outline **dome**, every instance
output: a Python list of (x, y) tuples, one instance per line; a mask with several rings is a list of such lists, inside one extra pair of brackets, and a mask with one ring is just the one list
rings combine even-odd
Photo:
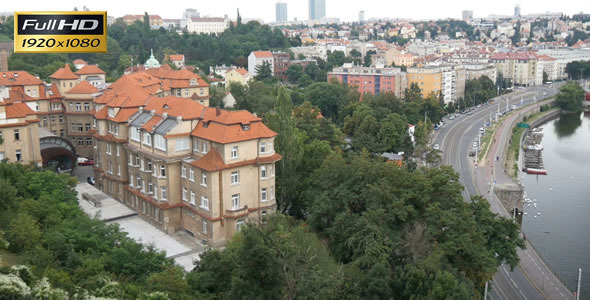
[(147, 69), (154, 68), (158, 68), (160, 67), (160, 63), (158, 61), (154, 56), (153, 53), (153, 49), (151, 49), (151, 54), (149, 59), (145, 61), (144, 67)]

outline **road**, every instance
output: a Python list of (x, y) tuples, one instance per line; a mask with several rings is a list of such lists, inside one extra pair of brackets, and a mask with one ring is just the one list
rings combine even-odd
[[(532, 87), (522, 90), (518, 90), (510, 94), (494, 98), (494, 104), (485, 105), (475, 110), (472, 115), (463, 115), (454, 120), (445, 120), (446, 124), (439, 129), (434, 139), (433, 143), (439, 144), (443, 153), (442, 157), (443, 163), (451, 165), (460, 175), (460, 180), (465, 188), (463, 194), (466, 200), (471, 195), (483, 194), (490, 203), (492, 211), (509, 218), (512, 217), (502, 205), (493, 192), (489, 193), (487, 187), (492, 178), (503, 181), (510, 179), (505, 173), (500, 161), (496, 162), (493, 158), (502, 155), (504, 143), (509, 135), (509, 122), (518, 115), (509, 115), (507, 122), (497, 130), (496, 142), (491, 146), (489, 156), (494, 163), (490, 166), (474, 167), (474, 159), (468, 156), (468, 152), (478, 135), (480, 128), (484, 126), (484, 122), (499, 110), (502, 112), (506, 110), (506, 99), (509, 107), (513, 105), (522, 106), (552, 95), (557, 92), (558, 86), (551, 87)], [(554, 277), (530, 245), (526, 250), (518, 251), (521, 264), (511, 272), (508, 266), (502, 265), (494, 276), (490, 294), (492, 299), (544, 299), (541, 290), (551, 299), (571, 299), (571, 293)], [(527, 277), (522, 270), (524, 265), (526, 270), (539, 269), (538, 273)], [(535, 281), (535, 286), (528, 279)], [(549, 287), (556, 289), (551, 292)], [(543, 280), (542, 284), (536, 281)]]

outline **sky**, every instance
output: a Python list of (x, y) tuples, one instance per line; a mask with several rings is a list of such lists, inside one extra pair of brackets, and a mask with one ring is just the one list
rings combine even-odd
[[(549, 12), (562, 12), (569, 15), (581, 12), (586, 8), (586, 13), (590, 13), (590, 7), (586, 0), (541, 1), (537, 0), (518, 0), (519, 2), (504, 0), (485, 1), (471, 0), (446, 1), (434, 0), (411, 1), (373, 0), (353, 1), (349, 0), (326, 0), (326, 16), (340, 18), (341, 21), (357, 21), (359, 11), (364, 10), (366, 19), (387, 17), (394, 18), (429, 19), (452, 18), (460, 19), (462, 10), (472, 10), (475, 18), (484, 17), (490, 14), (513, 15), (515, 4), (519, 3), (521, 7), (521, 14)], [(32, 0), (18, 1), (2, 0), (0, 12), (21, 11), (64, 11), (71, 10), (75, 7), (81, 8), (86, 4), (90, 10), (106, 10), (108, 15), (120, 17), (126, 14), (142, 14), (146, 11), (150, 14), (157, 14), (164, 18), (181, 18), (185, 8), (193, 8), (198, 10), (202, 16), (222, 16), (227, 14), (230, 18), (235, 19), (238, 7), (242, 18), (260, 18), (267, 22), (275, 21), (275, 4), (278, 0), (218, 0), (212, 1), (194, 0), (190, 1), (184, 0), (150, 1), (112, 0), (91, 1), (57, 0), (48, 1)], [(283, 0), (288, 6), (288, 20), (304, 20), (308, 18), (308, 0)]]

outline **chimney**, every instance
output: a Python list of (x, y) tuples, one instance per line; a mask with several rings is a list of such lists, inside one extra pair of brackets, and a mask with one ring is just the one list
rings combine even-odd
[(163, 119), (167, 119), (168, 117), (168, 113), (166, 112), (164, 112), (162, 116)]
[(219, 107), (215, 107), (216, 116), (218, 116), (222, 113), (221, 112)]
[(178, 123), (181, 123), (183, 119), (181, 115), (178, 115), (180, 116), (176, 116), (178, 117), (176, 118)]
[(154, 116), (156, 112), (155, 108), (154, 110), (153, 108), (150, 112), (151, 116)]
[(144, 107), (142, 106), (139, 107), (139, 112), (142, 113), (144, 109)]

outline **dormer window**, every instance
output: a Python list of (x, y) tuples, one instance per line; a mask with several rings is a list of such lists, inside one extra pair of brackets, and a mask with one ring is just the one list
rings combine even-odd
[(242, 129), (245, 131), (248, 131), (250, 128), (250, 126), (248, 125), (242, 125)]
[(190, 83), (188, 83), (192, 86), (196, 85), (197, 81), (196, 82), (196, 78), (192, 78), (191, 80), (190, 78)]
[(168, 109), (170, 107), (166, 104), (164, 104), (163, 108), (166, 109)]
[(208, 128), (208, 123), (204, 122), (203, 123), (203, 128)]

